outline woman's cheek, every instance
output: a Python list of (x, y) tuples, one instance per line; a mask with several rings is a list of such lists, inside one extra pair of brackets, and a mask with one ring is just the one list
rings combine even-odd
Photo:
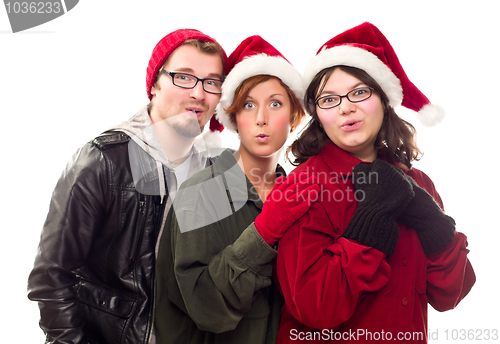
[(379, 97), (375, 96), (373, 96), (370, 98), (362, 102), (357, 104), (358, 109), (363, 112), (365, 116), (370, 117), (379, 117), (380, 121), (382, 121), (384, 116), (384, 108), (381, 102)]
[(284, 112), (277, 116), (274, 123), (277, 129), (280, 130), (287, 131), (287, 133), (290, 129), (290, 116), (291, 116), (289, 112)]
[[(334, 124), (336, 116), (331, 112), (333, 111), (324, 110), (318, 112), (318, 117), (320, 121), (323, 126), (328, 126)], [(332, 110), (334, 109), (329, 109)]]
[(249, 129), (252, 123), (255, 122), (251, 117), (243, 114), (238, 114), (236, 117), (236, 121), (238, 130), (241, 132), (243, 132)]
[(361, 105), (363, 105), (363, 112), (368, 116), (378, 114), (383, 112), (382, 108), (379, 103), (375, 102), (366, 102), (366, 103)]

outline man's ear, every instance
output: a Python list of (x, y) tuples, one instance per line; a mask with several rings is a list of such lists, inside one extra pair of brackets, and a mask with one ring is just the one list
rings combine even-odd
[(158, 89), (157, 89), (155, 85), (154, 84), (151, 88), (150, 92), (152, 97), (156, 96), (156, 93)]

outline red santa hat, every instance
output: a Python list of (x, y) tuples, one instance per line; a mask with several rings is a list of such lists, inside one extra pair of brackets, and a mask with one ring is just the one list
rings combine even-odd
[[(168, 34), (159, 41), (153, 50), (152, 54), (147, 67), (146, 84), (147, 95), (150, 100), (152, 99), (151, 89), (156, 79), (158, 72), (170, 55), (187, 40), (194, 39), (203, 42), (210, 42), (218, 44), (220, 46), (224, 61), (226, 74), (228, 70), (228, 63), (227, 56), (224, 50), (216, 40), (209, 36), (195, 29), (178, 29)], [(213, 116), (210, 121), (210, 131), (212, 132), (217, 131), (222, 132), (224, 126)]]
[(288, 86), (302, 104), (304, 95), (304, 90), (302, 78), (300, 74), (286, 58), (274, 47), (260, 36), (256, 35), (247, 38), (243, 41), (240, 44), (229, 57), (229, 67), (230, 71), (225, 80), (222, 87), (222, 95), (216, 111), (218, 120), (227, 128), (232, 131), (237, 131), (234, 125), (230, 120), (229, 114), (224, 109), (229, 108), (233, 103), (235, 91), (243, 81), (253, 76), (260, 75), (270, 75), (279, 78), (284, 84)]
[(316, 55), (309, 63), (304, 72), (304, 82), (308, 86), (317, 73), (326, 68), (338, 65), (344, 65), (359, 68), (368, 73), (381, 87), (388, 97), (390, 106), (395, 107), (401, 105), (417, 112), (420, 122), (426, 126), (433, 126), (442, 121), (444, 117), (444, 108), (431, 104), (428, 98), (410, 81), (401, 65), (395, 52), (390, 43), (377, 27), (370, 23), (366, 22), (334, 37), (325, 43), (319, 50)]

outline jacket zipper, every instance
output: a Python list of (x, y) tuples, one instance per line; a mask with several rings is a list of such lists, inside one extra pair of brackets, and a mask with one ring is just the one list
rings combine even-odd
[(137, 247), (139, 239), (141, 235), (143, 224), (145, 217), (144, 215), (146, 206), (146, 202), (142, 199), (139, 203), (139, 217), (137, 222), (137, 226), (135, 230), (133, 243), (132, 244), (132, 250), (130, 258), (131, 261), (135, 260), (136, 252), (140, 249)]
[[(151, 343), (153, 336), (154, 331), (155, 315), (155, 311), (156, 289), (156, 272), (153, 268), (152, 275), (152, 284), (153, 300), (153, 304), (151, 308), (151, 323), (149, 331), (149, 337), (146, 343)], [(160, 204), (160, 210), (158, 218), (156, 225), (155, 231), (158, 236), (161, 229), (160, 228), (163, 223), (164, 214), (166, 206), (167, 201)], [(156, 241), (161, 239), (157, 236)], [(155, 246), (155, 252), (156, 250), (156, 244)]]

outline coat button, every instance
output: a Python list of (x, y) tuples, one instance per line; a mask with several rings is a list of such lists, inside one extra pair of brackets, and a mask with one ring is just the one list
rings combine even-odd
[(406, 258), (403, 258), (402, 262), (403, 266), (406, 266), (407, 265), (407, 261)]
[(405, 306), (406, 306), (408, 302), (406, 297), (405, 296), (402, 300), (402, 304)]

